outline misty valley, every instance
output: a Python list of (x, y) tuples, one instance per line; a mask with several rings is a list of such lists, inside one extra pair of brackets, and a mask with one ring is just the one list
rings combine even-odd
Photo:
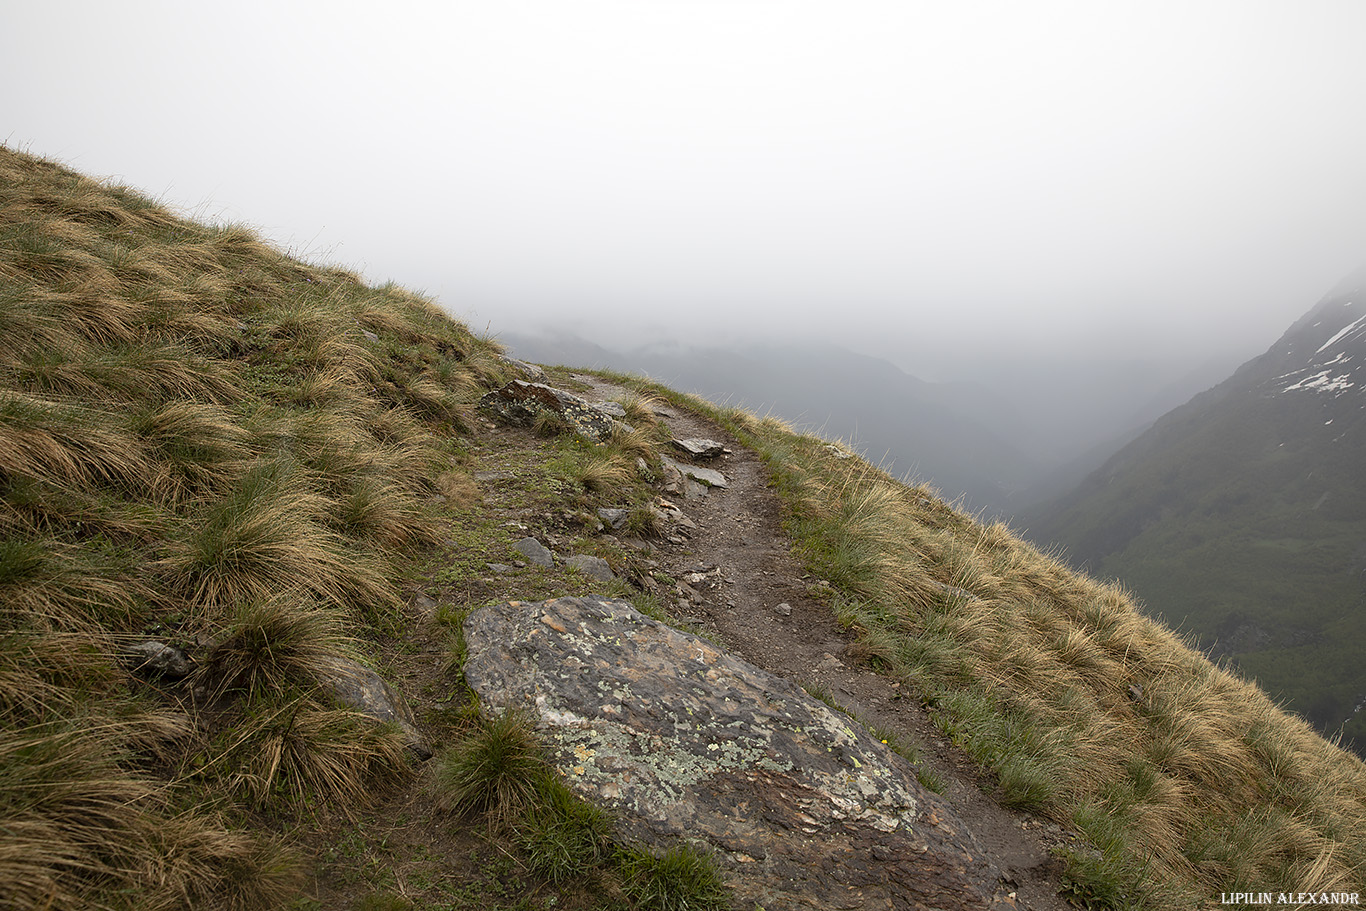
[(1061, 380), (1042, 365), (999, 367), (991, 383), (926, 383), (883, 359), (820, 344), (724, 346), (649, 344), (611, 347), (591, 341), (588, 329), (551, 334), (505, 333), (499, 339), (517, 355), (536, 362), (600, 367), (638, 373), (708, 399), (776, 415), (823, 436), (843, 440), (887, 471), (929, 484), (969, 512), (1006, 519), (1039, 546), (1056, 548), (1079, 569), (1130, 587), (1151, 614), (1172, 626), (1212, 658), (1255, 680), (1274, 697), (1359, 753), (1366, 750), (1366, 546), (1366, 296), (1366, 272), (1350, 276), (1299, 320), (1264, 354), (1236, 367), (1218, 361), (1170, 375), (1149, 364), (1099, 364), (1085, 380)]

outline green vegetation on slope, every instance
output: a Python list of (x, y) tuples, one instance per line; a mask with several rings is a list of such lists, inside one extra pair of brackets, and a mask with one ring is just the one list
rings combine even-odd
[(1360, 409), (1354, 392), (1340, 412), (1327, 411), (1315, 393), (1272, 395), (1257, 380), (1286, 368), (1254, 361), (1252, 368), (1168, 416), (1052, 510), (1028, 522), (1035, 540), (1056, 542), (1097, 575), (1122, 579), (1141, 595), (1150, 614), (1193, 635), (1207, 653), (1226, 660), (1331, 737), (1341, 731), (1345, 744), (1366, 755), (1366, 712), (1343, 724), (1366, 693), (1366, 576), (1366, 489), (1361, 485)]
[(1366, 765), (1273, 703), (1260, 689), (1211, 663), (1161, 624), (1142, 615), (1133, 599), (1118, 586), (1095, 582), (1027, 544), (1001, 523), (983, 524), (946, 507), (930, 490), (898, 482), (834, 444), (792, 431), (778, 420), (713, 409), (712, 414), (763, 455), (788, 506), (790, 527), (811, 570), (840, 592), (834, 609), (857, 632), (868, 660), (922, 692), (945, 732), (996, 775), (1002, 801), (1043, 813), (1087, 836), (1097, 850), (1068, 858), (1074, 900), (1092, 907), (1198, 907), (1230, 891), (1359, 891), (1366, 878)]

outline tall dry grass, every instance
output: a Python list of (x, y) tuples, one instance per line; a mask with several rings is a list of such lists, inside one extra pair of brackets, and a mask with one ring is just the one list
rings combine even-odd
[[(248, 808), (359, 800), (407, 766), (400, 737), (332, 704), (321, 683), (327, 661), (365, 649), (365, 639), (393, 625), (404, 561), (440, 535), (427, 504), (449, 462), (441, 437), (457, 434), (476, 397), (503, 376), (497, 350), (422, 298), (395, 287), (369, 288), (346, 271), (294, 261), (240, 226), (195, 224), (136, 194), (8, 148), (0, 148), (0, 639), (0, 818), (0, 879), (14, 908), (171, 907), (275, 908), (283, 904), (299, 873), (286, 852), (241, 828)], [(140, 684), (117, 658), (120, 646), (150, 631), (195, 650), (212, 712), (165, 713), (161, 694), (177, 688)], [(208, 801), (218, 815), (187, 814), (176, 807)]]
[(861, 461), (831, 452), (829, 444), (741, 414), (724, 416), (764, 453), (791, 508), (791, 526), (810, 567), (836, 585), (842, 619), (859, 632), (868, 657), (918, 687), (933, 704), (944, 728), (997, 774), (1002, 798), (1053, 817), (1090, 838), (1100, 855), (1073, 857), (1074, 898), (1102, 906), (1195, 907), (1234, 891), (1311, 892), (1358, 891), (1366, 880), (1366, 764), (1315, 734), (1305, 721), (1280, 709), (1260, 688), (1209, 662), (1179, 636), (1147, 617), (1124, 589), (1074, 573), (1055, 555), (1040, 552), (1001, 523), (982, 523), (947, 508), (931, 490), (898, 481)]

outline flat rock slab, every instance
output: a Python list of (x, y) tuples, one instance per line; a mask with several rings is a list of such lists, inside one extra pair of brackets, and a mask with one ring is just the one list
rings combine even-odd
[(727, 451), (723, 444), (709, 439), (697, 438), (679, 439), (675, 438), (671, 441), (671, 445), (688, 455), (697, 458), (709, 459), (718, 457)]
[(710, 846), (727, 872), (739, 907), (769, 909), (1007, 909), (1015, 906), (964, 826), (941, 799), (920, 787), (908, 765), (854, 722), (810, 697), (803, 690), (701, 640), (645, 617), (626, 602), (593, 598), (563, 598), (540, 602), (513, 602), (482, 608), (466, 618), (466, 677), (488, 713), (515, 707), (530, 712), (553, 762), (573, 789), (587, 799), (615, 811), (623, 837), (662, 847), (681, 837)]

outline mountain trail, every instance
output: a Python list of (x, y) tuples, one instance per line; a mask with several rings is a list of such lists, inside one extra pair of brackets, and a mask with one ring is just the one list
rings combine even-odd
[[(730, 451), (705, 465), (722, 471), (728, 483), (697, 497), (672, 499), (697, 527), (652, 543), (617, 541), (614, 546), (637, 548), (643, 565), (676, 581), (675, 590), (655, 590), (671, 617), (760, 668), (793, 681), (916, 749), (917, 764), (941, 783), (943, 795), (1005, 878), (1023, 911), (1067, 911), (1072, 908), (1061, 896), (1063, 863), (1050, 849), (1072, 843), (1071, 836), (1049, 820), (1002, 808), (991, 796), (994, 785), (938, 730), (913, 687), (879, 674), (858, 659), (854, 634), (840, 627), (821, 595), (823, 584), (802, 570), (782, 526), (782, 507), (759, 457), (722, 428), (683, 408), (667, 405), (660, 416), (675, 438), (701, 437), (721, 442)], [(374, 806), (355, 808), (324, 823), (308, 853), (319, 858), (310, 892), (317, 908), (334, 911), (363, 906), (378, 877), (392, 893), (421, 907), (474, 908), (496, 899), (509, 909), (525, 898), (518, 862), (477, 826), (458, 825), (437, 806), (432, 760), (413, 777), (382, 793)], [(438, 750), (456, 727), (461, 698), (453, 698), (449, 627), (438, 621), (443, 609), (508, 600), (537, 600), (564, 592), (544, 588), (564, 585), (558, 570), (497, 566), (502, 554), (484, 553), (477, 537), (446, 542), (447, 559), (481, 566), (481, 571), (415, 581), (407, 610), (407, 629), (388, 650), (383, 673), (398, 684)], [(573, 541), (553, 511), (527, 507), (520, 488), (555, 452), (553, 443), (524, 428), (482, 422), (471, 431), (482, 501), (476, 509), (486, 527), (506, 526), (514, 538), (528, 534), (561, 551)], [(631, 392), (594, 376), (573, 374), (578, 394), (592, 401), (621, 400)], [(599, 907), (590, 889), (577, 893), (560, 891), (556, 907), (584, 911)]]
[[(1000, 806), (988, 793), (994, 786), (977, 772), (970, 760), (939, 731), (917, 693), (859, 662), (853, 633), (840, 627), (829, 606), (817, 599), (822, 582), (802, 571), (782, 524), (782, 510), (760, 458), (720, 427), (691, 412), (669, 405), (661, 416), (676, 438), (704, 437), (722, 443), (731, 451), (711, 464), (728, 479), (726, 488), (711, 488), (705, 496), (677, 503), (698, 527), (683, 544), (661, 543), (653, 555), (663, 572), (680, 582), (668, 607), (678, 619), (697, 624), (720, 645), (765, 670), (817, 691), (824, 690), (837, 704), (872, 727), (890, 732), (917, 748), (919, 762), (942, 781), (944, 795), (993, 862), (1014, 885), (1020, 907), (1032, 911), (1063, 911), (1072, 907), (1061, 896), (1063, 863), (1050, 849), (1071, 843), (1069, 835), (1053, 822)], [(574, 378), (589, 387), (588, 400), (607, 401), (627, 396), (628, 390), (595, 377), (576, 374)]]

